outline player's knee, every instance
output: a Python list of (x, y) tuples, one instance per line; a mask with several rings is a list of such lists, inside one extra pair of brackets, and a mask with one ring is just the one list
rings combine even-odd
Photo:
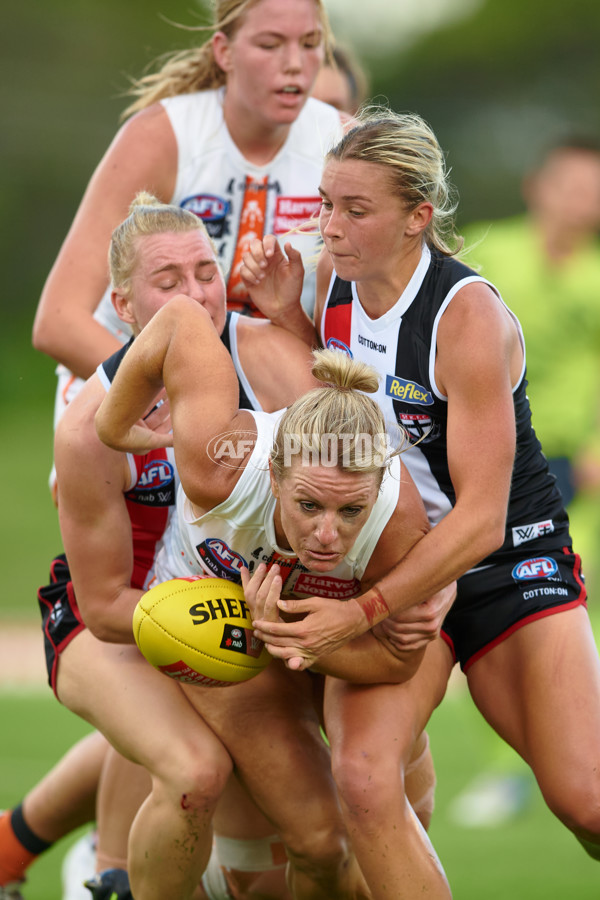
[(171, 757), (169, 766), (160, 766), (160, 770), (153, 774), (154, 789), (165, 793), (171, 803), (176, 803), (182, 810), (193, 809), (214, 809), (230, 775), (232, 767), (230, 758), (226, 752), (197, 752), (189, 752)]
[(344, 868), (350, 856), (350, 848), (346, 833), (340, 822), (327, 824), (322, 823), (315, 828), (311, 823), (311, 828), (291, 837), (287, 836), (285, 843), (289, 860), (295, 869), (304, 874), (317, 883), (325, 881), (329, 882), (336, 877), (338, 872)]
[(400, 762), (395, 758), (385, 759), (379, 758), (375, 760), (372, 756), (365, 754), (340, 753), (333, 756), (332, 768), (339, 795), (344, 805), (353, 817), (362, 817), (366, 815), (374, 815), (394, 797), (401, 796), (404, 790)]
[(546, 800), (550, 808), (554, 813), (577, 837), (585, 839), (600, 840), (600, 780), (594, 780), (581, 779), (578, 783), (570, 783), (567, 791), (563, 790), (560, 796), (546, 796)]

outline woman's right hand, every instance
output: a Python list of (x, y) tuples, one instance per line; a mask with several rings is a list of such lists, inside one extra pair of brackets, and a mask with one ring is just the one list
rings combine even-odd
[(264, 315), (276, 324), (280, 324), (289, 312), (299, 307), (304, 278), (304, 267), (301, 255), (290, 243), (286, 243), (283, 251), (274, 235), (266, 235), (262, 240), (256, 239), (251, 243), (250, 248), (243, 256), (243, 263), (240, 274), (252, 300)]
[(151, 429), (142, 419), (124, 431), (118, 434), (113, 424), (104, 418), (102, 404), (95, 416), (96, 431), (99, 437), (106, 445), (117, 451), (142, 455), (156, 449), (173, 446), (173, 436), (172, 432), (165, 433)]

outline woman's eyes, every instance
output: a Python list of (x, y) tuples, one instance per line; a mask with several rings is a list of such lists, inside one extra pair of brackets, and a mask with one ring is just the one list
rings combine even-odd
[[(365, 215), (365, 211), (360, 209), (347, 209), (345, 212), (349, 215), (356, 218), (361, 217)], [(323, 199), (322, 198), (321, 204), (321, 208), (330, 213), (333, 209), (333, 202)]]

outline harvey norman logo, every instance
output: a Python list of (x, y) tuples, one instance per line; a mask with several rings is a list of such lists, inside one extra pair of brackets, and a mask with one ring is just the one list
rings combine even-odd
[(403, 379), (397, 376), (386, 375), (386, 395), (399, 400), (409, 403), (423, 405), (432, 405), (434, 401), (432, 394), (428, 391), (424, 387), (413, 381)]

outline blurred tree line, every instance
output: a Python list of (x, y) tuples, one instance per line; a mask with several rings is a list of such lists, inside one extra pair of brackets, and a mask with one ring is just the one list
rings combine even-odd
[[(52, 363), (29, 349), (30, 327), (41, 287), (72, 219), (91, 172), (117, 130), (129, 76), (138, 75), (161, 53), (194, 43), (194, 36), (171, 26), (165, 19), (190, 25), (202, 21), (198, 0), (103, 0), (102, 4), (81, 0), (29, 0), (6, 9), (0, 39), (1, 94), (4, 113), (0, 144), (0, 208), (3, 222), (2, 269), (5, 274), (1, 361), (4, 395), (16, 390), (21, 400), (31, 402), (38, 396), (44, 379), (44, 403), (53, 396)], [(573, 0), (566, 6), (556, 0), (487, 0), (470, 17), (431, 33), (403, 51), (367, 59), (357, 42), (354, 48), (371, 74), (371, 94), (387, 98), (394, 109), (417, 111), (431, 123), (445, 149), (461, 199), (459, 222), (508, 214), (521, 208), (519, 185), (522, 173), (532, 164), (545, 144), (566, 132), (598, 133), (600, 101), (600, 4), (591, 0)]]
[(510, 215), (522, 208), (520, 186), (523, 174), (536, 165), (544, 150), (555, 140), (574, 134), (600, 139), (600, 5), (594, 0), (573, 0), (567, 5), (557, 0), (487, 0), (469, 18), (432, 33), (395, 58), (367, 61), (372, 74), (372, 92), (387, 96), (393, 109), (416, 111), (429, 121), (446, 151), (453, 179), (460, 192), (459, 223)]

